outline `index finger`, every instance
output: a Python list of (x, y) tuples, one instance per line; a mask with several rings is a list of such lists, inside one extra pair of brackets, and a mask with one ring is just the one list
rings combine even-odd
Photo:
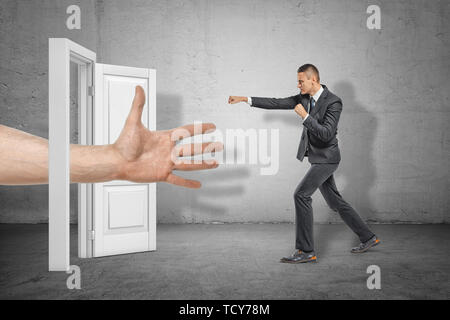
[(216, 128), (216, 126), (212, 123), (194, 123), (196, 124), (192, 124), (179, 127), (171, 130), (171, 135), (174, 139), (176, 141), (189, 137), (201, 134), (214, 132)]

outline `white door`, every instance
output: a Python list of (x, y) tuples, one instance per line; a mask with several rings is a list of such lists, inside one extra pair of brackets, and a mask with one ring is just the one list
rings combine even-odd
[[(92, 241), (92, 257), (156, 250), (156, 184), (133, 183), (124, 181), (112, 181), (104, 183), (97, 183), (93, 185), (92, 212), (93, 232), (88, 233), (89, 241)], [(151, 130), (156, 130), (156, 71), (151, 69), (136, 68), (101, 64), (96, 63), (95, 68), (95, 92), (93, 138), (95, 145), (110, 144), (115, 142), (121, 131), (128, 115), (137, 85), (142, 86), (147, 94), (142, 119), (143, 124)]]

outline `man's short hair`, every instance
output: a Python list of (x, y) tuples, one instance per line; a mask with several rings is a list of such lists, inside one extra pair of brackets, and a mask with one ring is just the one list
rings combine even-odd
[(298, 69), (297, 73), (304, 72), (306, 73), (308, 79), (310, 79), (312, 74), (316, 75), (317, 81), (321, 81), (320, 80), (319, 70), (312, 64), (305, 64), (301, 66)]

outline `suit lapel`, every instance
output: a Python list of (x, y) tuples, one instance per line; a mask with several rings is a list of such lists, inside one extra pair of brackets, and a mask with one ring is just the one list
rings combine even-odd
[(328, 90), (326, 86), (324, 84), (323, 86), (324, 90), (320, 96), (318, 101), (316, 102), (314, 107), (312, 111), (310, 114), (311, 116), (317, 113), (320, 108), (324, 105), (328, 94)]

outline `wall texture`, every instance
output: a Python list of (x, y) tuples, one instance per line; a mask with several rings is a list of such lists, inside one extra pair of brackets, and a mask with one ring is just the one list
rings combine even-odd
[[(341, 194), (370, 222), (448, 223), (450, 219), (449, 180), (450, 137), (446, 127), (450, 120), (448, 73), (450, 69), (450, 3), (446, 1), (281, 1), (244, 0), (236, 1), (201, 0), (189, 1), (2, 1), (0, 5), (0, 123), (42, 136), (48, 136), (48, 37), (67, 37), (97, 52), (99, 62), (157, 69), (157, 128), (166, 129), (195, 121), (214, 122), (222, 132), (230, 128), (280, 129), (280, 169), (276, 176), (261, 176), (258, 165), (226, 164), (213, 171), (180, 175), (202, 179), (203, 189), (189, 190), (165, 184), (158, 184), (158, 221), (179, 223), (202, 222), (288, 222), (294, 220), (293, 191), (310, 165), (295, 159), (301, 128), (298, 118), (293, 111), (268, 111), (250, 108), (245, 104), (227, 105), (228, 94), (281, 97), (296, 94), (296, 68), (307, 61), (316, 64), (320, 70), (322, 82), (343, 99), (344, 107), (339, 126), (338, 137), (342, 153), (342, 162), (335, 175)], [(0, 187), (0, 222), (46, 222), (48, 203), (46, 186), (28, 187)], [(339, 222), (339, 217), (328, 208), (318, 191), (313, 197), (315, 222)], [(78, 3), (82, 10), (82, 29), (77, 31), (66, 30), (66, 6)], [(381, 30), (368, 30), (366, 9), (369, 4), (378, 4), (381, 9)], [(74, 208), (71, 217), (76, 220)]]

